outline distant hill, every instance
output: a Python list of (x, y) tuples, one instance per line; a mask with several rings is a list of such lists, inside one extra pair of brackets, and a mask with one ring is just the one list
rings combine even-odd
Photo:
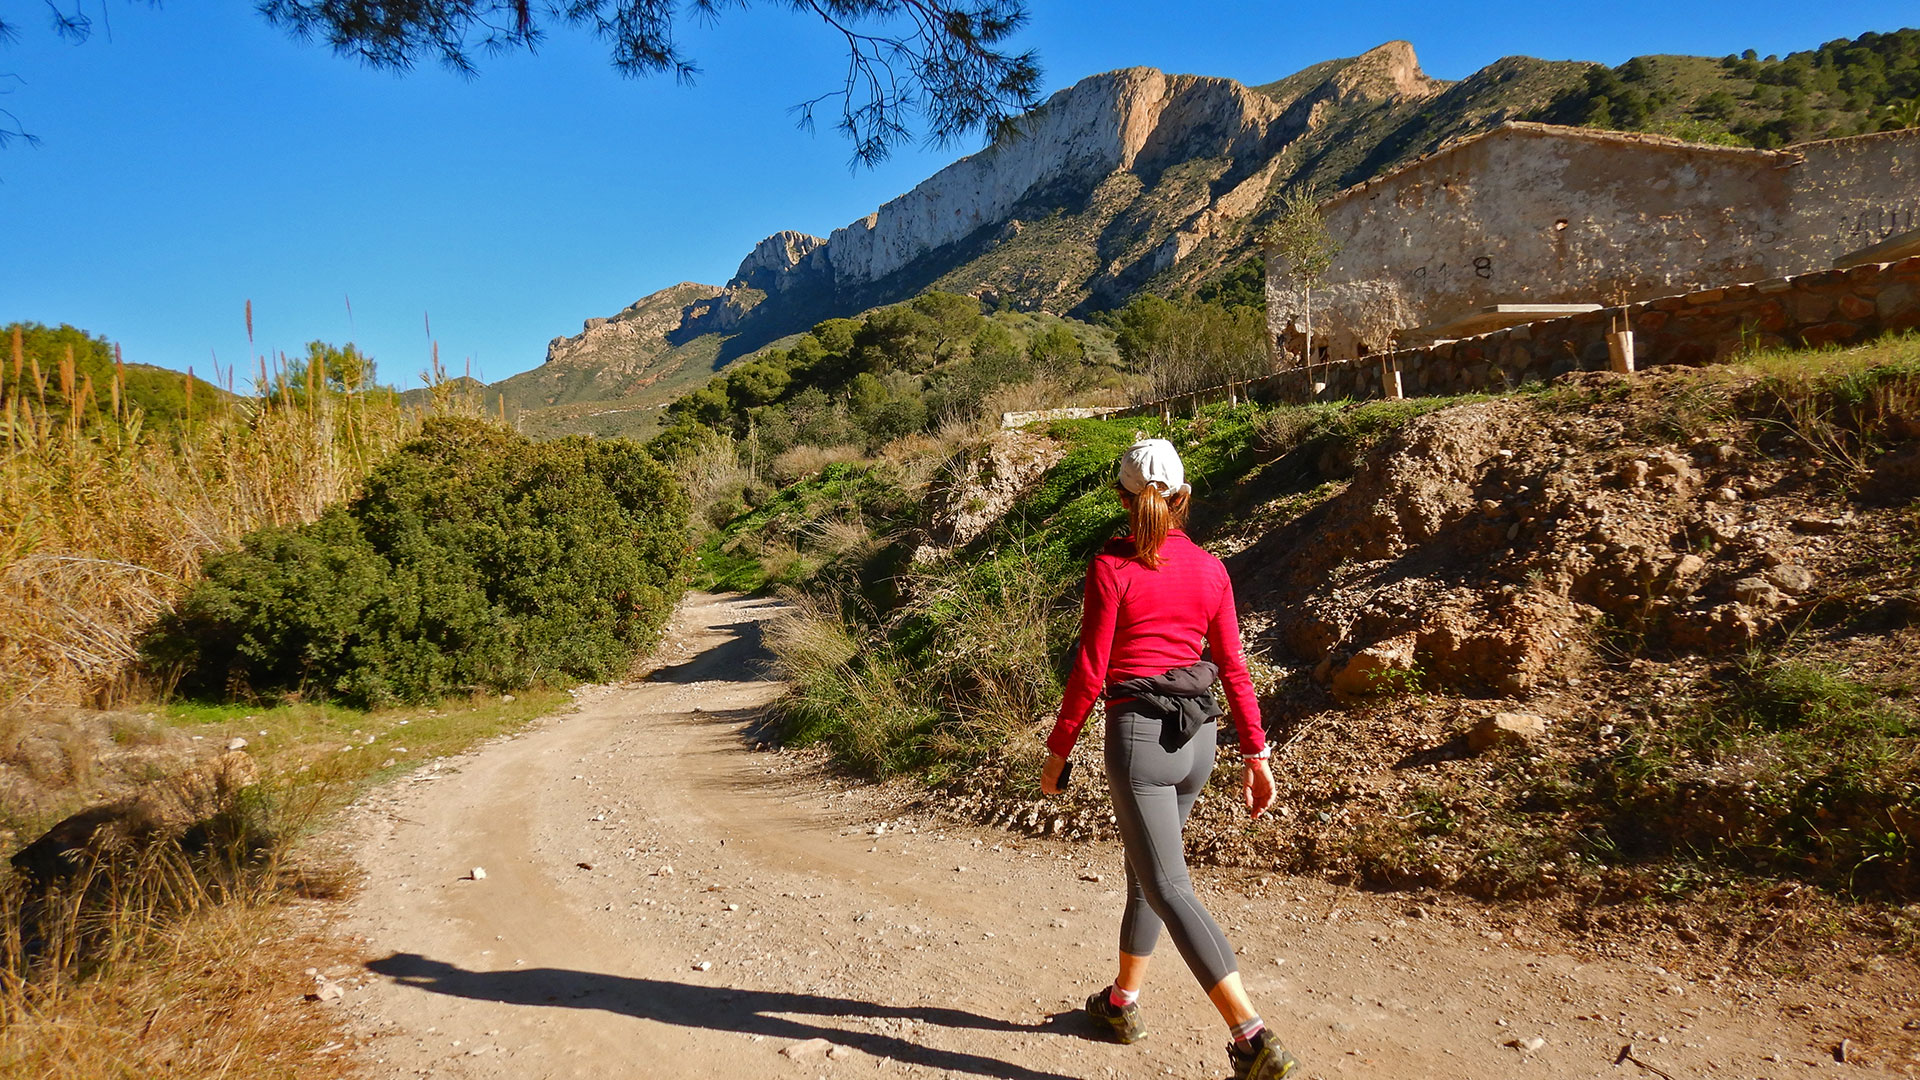
[(113, 342), (66, 324), (52, 328), (36, 322), (18, 322), (0, 329), (0, 404), (24, 398), (30, 407), (64, 420), (77, 401), (90, 421), (113, 416), (113, 383), (118, 372), (123, 416), (138, 410), (149, 429), (177, 428), (189, 416), (189, 394), (194, 410), (201, 411), (234, 400), (234, 395), (206, 380), (149, 364), (119, 362)]
[(947, 166), (905, 194), (824, 238), (788, 230), (759, 243), (724, 287), (676, 284), (550, 344), (545, 365), (494, 386), (530, 433), (648, 433), (666, 405), (728, 365), (832, 317), (850, 317), (933, 290), (978, 296), (988, 308), (1085, 315), (1119, 306), (1141, 291), (1180, 296), (1232, 286), (1256, 255), (1253, 236), (1284, 189), (1305, 183), (1330, 193), (1410, 162), (1449, 141), (1519, 119), (1649, 130), (1691, 139), (1766, 145), (1920, 121), (1900, 111), (1920, 96), (1920, 30), (1838, 40), (1789, 57), (1639, 57), (1619, 67), (1508, 56), (1455, 83), (1428, 77), (1407, 42), (1390, 42), (1357, 57), (1326, 61), (1264, 86), (1134, 67), (1089, 77), (1056, 94), (1024, 121), (1020, 132)]

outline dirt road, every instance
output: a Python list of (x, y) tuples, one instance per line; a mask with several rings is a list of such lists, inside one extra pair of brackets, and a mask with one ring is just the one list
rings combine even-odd
[[(1094, 1042), (1073, 1010), (1108, 978), (1121, 898), (1119, 850), (1030, 840), (901, 813), (790, 755), (754, 752), (748, 728), (778, 688), (757, 675), (758, 624), (773, 612), (768, 602), (690, 595), (650, 680), (583, 692), (579, 710), (375, 793), (362, 806), (352, 829), (367, 881), (340, 928), (363, 942), (367, 970), (349, 973), (344, 1009), (368, 1075), (402, 1077), (994, 1077), (1014, 1079), (1225, 1075), (1224, 1030), (1168, 945), (1143, 998), (1153, 1034), (1133, 1048)], [(1783, 1020), (1782, 1002), (1643, 966), (1586, 963), (1524, 936), (1486, 929), (1467, 905), (1428, 909), (1299, 880), (1243, 877), (1199, 869), (1203, 897), (1236, 943), (1254, 1000), (1315, 1077), (1656, 1077), (1616, 1058), (1622, 1047), (1673, 1077), (1910, 1076), (1911, 1064), (1837, 1066), (1819, 1022)]]

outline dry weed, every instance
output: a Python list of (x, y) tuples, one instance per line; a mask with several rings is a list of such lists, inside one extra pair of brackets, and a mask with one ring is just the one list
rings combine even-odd
[(1002, 413), (1034, 411), (1058, 407), (1067, 399), (1068, 387), (1043, 374), (1029, 381), (1002, 387), (987, 395), (982, 401), (982, 413), (997, 423)]
[[(349, 960), (342, 944), (296, 931), (296, 910), (254, 896), (222, 904), (203, 892), (171, 896), (171, 901), (200, 901), (177, 920), (153, 919), (160, 898), (152, 885), (116, 910), (91, 913), (87, 929), (108, 943), (87, 968), (29, 979), (20, 978), (21, 948), (17, 923), (10, 927), (5, 946), (13, 961), (0, 991), (0, 1077), (42, 1080), (138, 1080), (225, 1076), (252, 1079), (345, 1076), (349, 1067), (329, 1008), (301, 1000), (312, 984), (306, 969), (336, 970)], [(55, 959), (43, 956), (38, 962), (43, 968)]]
[(865, 461), (864, 455), (857, 446), (820, 447), (804, 444), (789, 449), (776, 456), (770, 466), (770, 474), (777, 484), (783, 486), (816, 474), (832, 464)]

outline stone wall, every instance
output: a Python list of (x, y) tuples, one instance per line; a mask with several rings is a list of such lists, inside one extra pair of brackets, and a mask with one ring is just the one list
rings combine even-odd
[[(1319, 400), (1381, 398), (1388, 365), (1397, 365), (1406, 397), (1502, 390), (1576, 370), (1604, 370), (1609, 362), (1607, 335), (1623, 318), (1634, 332), (1638, 367), (1672, 364), (1695, 366), (1724, 361), (1750, 347), (1853, 345), (1885, 334), (1920, 329), (1920, 257), (1701, 290), (1516, 327), (1476, 337), (1315, 367)], [(1310, 399), (1304, 372), (1294, 370), (1259, 379), (1244, 390), (1262, 399), (1302, 402)], [(1142, 409), (1185, 411), (1190, 403), (1178, 399)]]
[[(1823, 269), (1837, 257), (1911, 227), (1920, 201), (1920, 131), (1891, 132), (1804, 144), (1774, 151), (1709, 146), (1658, 137), (1511, 122), (1347, 191), (1321, 204), (1330, 232), (1343, 247), (1312, 304), (1316, 356), (1352, 357), (1384, 344), (1390, 330), (1439, 324), (1497, 303), (1623, 303), (1698, 289), (1717, 282), (1773, 278)], [(1299, 353), (1301, 299), (1270, 258), (1269, 330)]]

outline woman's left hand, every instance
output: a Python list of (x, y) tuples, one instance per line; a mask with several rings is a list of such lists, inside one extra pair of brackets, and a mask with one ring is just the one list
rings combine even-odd
[(1244, 803), (1253, 818), (1260, 818), (1275, 802), (1275, 784), (1266, 759), (1248, 759), (1243, 766), (1242, 790)]

